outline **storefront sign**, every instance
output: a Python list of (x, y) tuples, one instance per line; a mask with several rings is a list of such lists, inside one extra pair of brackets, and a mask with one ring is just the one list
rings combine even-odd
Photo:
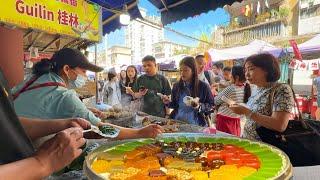
[(61, 34), (95, 41), (99, 41), (101, 34), (101, 30), (100, 26), (101, 22), (101, 13), (99, 5), (88, 4), (85, 0), (7, 0), (1, 2), (0, 9), (0, 22), (16, 25), (23, 28), (29, 28), (36, 29), (50, 33), (57, 34)]
[(306, 60), (297, 60), (293, 59), (289, 64), (289, 68), (294, 69), (305, 71), (306, 70), (319, 70), (319, 67), (320, 59)]
[(302, 60), (302, 56), (300, 51), (299, 50), (299, 49), (295, 40), (289, 40), (291, 46), (292, 46), (295, 56), (296, 59), (301, 60)]

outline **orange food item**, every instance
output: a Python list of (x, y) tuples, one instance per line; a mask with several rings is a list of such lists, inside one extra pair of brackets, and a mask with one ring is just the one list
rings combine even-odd
[(256, 161), (253, 161), (249, 162), (245, 162), (244, 161), (243, 166), (251, 167), (257, 169), (261, 168), (260, 167), (260, 162)]
[(208, 161), (210, 161), (218, 159), (223, 159), (223, 157), (221, 151), (210, 151), (207, 153), (207, 157)]
[(124, 155), (124, 159), (127, 160), (133, 160), (144, 159), (142, 158), (146, 157), (146, 153), (142, 151), (136, 150), (132, 150), (134, 151), (128, 152)]
[(234, 151), (229, 150), (225, 150), (221, 152), (223, 159), (225, 160), (236, 157), (236, 153), (232, 152)]
[(231, 157), (233, 158), (227, 158), (225, 161), (226, 165), (237, 165), (237, 167), (243, 166), (242, 165), (242, 160), (241, 159), (236, 157)]

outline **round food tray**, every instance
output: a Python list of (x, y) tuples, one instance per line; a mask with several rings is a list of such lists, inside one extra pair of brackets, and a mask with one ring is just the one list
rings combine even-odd
[[(227, 137), (223, 135), (211, 135), (199, 133), (166, 133), (156, 138), (169, 142), (190, 142), (209, 143), (213, 143), (232, 144), (244, 148), (245, 150), (258, 156), (261, 162), (259, 170), (250, 176), (245, 178), (249, 180), (264, 179), (290, 179), (292, 176), (292, 166), (289, 159), (285, 153), (275, 147), (261, 142), (248, 140), (235, 137)], [(155, 142), (155, 139), (135, 139), (131, 140), (115, 141), (105, 145), (101, 146), (92, 152), (86, 157), (83, 170), (88, 179), (96, 179), (101, 180), (105, 178), (96, 173), (91, 169), (91, 165), (97, 158), (111, 150), (120, 149), (130, 151), (137, 147)]]

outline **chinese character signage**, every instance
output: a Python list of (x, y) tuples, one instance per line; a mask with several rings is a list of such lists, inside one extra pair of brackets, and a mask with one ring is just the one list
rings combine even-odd
[(29, 28), (36, 29), (50, 33), (67, 35), (69, 36), (82, 38), (94, 41), (99, 41), (101, 34), (101, 30), (100, 26), (101, 16), (100, 7), (97, 5), (90, 4), (83, 0), (7, 0), (1, 2), (0, 9), (0, 21), (6, 23), (12, 24), (24, 28)]
[(295, 58), (301, 61), (302, 60), (302, 56), (300, 51), (295, 40), (289, 40), (289, 42), (291, 45), (293, 49), (295, 56)]

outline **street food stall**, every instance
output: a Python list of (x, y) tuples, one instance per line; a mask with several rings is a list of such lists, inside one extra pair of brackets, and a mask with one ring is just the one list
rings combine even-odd
[[(82, 155), (59, 173), (66, 173), (49, 179), (78, 179), (82, 178), (95, 179), (147, 179), (151, 178), (164, 179), (170, 178), (177, 179), (206, 179), (210, 178), (237, 179), (290, 179), (292, 175), (292, 166), (286, 154), (277, 148), (263, 143), (234, 137), (228, 134), (217, 131), (213, 129), (190, 125), (184, 122), (176, 121), (171, 119), (154, 117), (134, 110), (116, 109), (114, 108), (104, 112), (105, 117), (104, 121), (124, 126), (136, 128), (155, 123), (164, 127), (167, 132), (154, 139), (139, 139), (119, 141), (112, 141), (112, 137), (107, 139), (87, 141), (87, 146)], [(120, 6), (110, 7), (106, 1), (91, 1), (99, 4), (92, 4), (82, 0), (67, 1), (61, 0), (50, 4), (46, 1), (24, 0), (18, 0), (14, 3), (5, 1), (6, 11), (0, 11), (0, 20), (8, 27), (19, 26), (24, 33), (23, 41), (25, 51), (30, 53), (31, 60), (36, 53), (35, 48), (43, 52), (53, 52), (63, 47), (84, 48), (100, 40), (101, 35), (112, 31), (107, 26), (102, 28), (100, 22), (105, 25), (111, 22), (119, 24), (118, 20), (121, 10), (114, 10)], [(172, 5), (164, 2), (149, 0), (160, 9), (163, 18), (168, 17), (166, 24), (206, 11), (222, 6), (226, 3), (232, 3), (232, 1), (210, 3), (208, 0), (201, 4), (196, 1), (173, 1)], [(171, 17), (171, 9), (184, 12), (186, 6), (195, 10), (192, 15), (188, 12), (183, 16)], [(129, 11), (136, 6), (137, 1), (126, 1), (119, 3), (123, 6), (119, 7)], [(106, 135), (110, 129), (97, 129), (98, 135)], [(90, 145), (97, 143), (96, 149), (91, 152)], [(33, 18), (29, 21), (22, 21), (22, 18)], [(193, 6), (204, 9), (199, 10)], [(118, 27), (112, 23), (110, 26)], [(117, 129), (113, 127), (111, 131)]]

